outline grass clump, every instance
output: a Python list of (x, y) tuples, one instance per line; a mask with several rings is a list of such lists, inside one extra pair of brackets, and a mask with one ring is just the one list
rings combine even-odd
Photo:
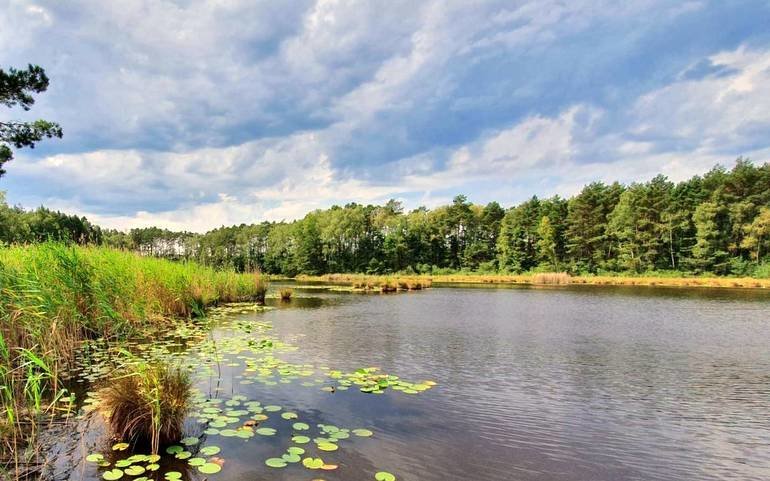
[(532, 276), (532, 282), (535, 284), (548, 284), (563, 285), (571, 283), (571, 276), (564, 272), (554, 273), (537, 273)]
[(293, 293), (293, 289), (289, 288), (281, 288), (279, 291), (280, 299), (283, 301), (287, 302), (291, 300)]
[(191, 392), (191, 382), (189, 373), (180, 368), (162, 364), (151, 364), (144, 361), (138, 361), (128, 366), (98, 391), (99, 405), (100, 409), (107, 419), (111, 431), (118, 439), (133, 444), (149, 444), (153, 454), (158, 453), (160, 446), (176, 442), (182, 437), (184, 420), (190, 406)]

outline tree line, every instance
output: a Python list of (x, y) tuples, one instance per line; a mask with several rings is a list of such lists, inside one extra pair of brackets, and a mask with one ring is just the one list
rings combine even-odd
[(595, 182), (587, 185), (576, 195), (567, 199), (557, 196), (543, 199), (534, 197), (507, 210), (495, 202), (477, 206), (460, 194), (450, 204), (431, 209), (421, 207), (407, 212), (395, 199), (378, 206), (353, 203), (308, 213), (304, 218), (291, 222), (269, 222), (223, 227), (201, 234), (172, 231), (155, 227), (120, 231), (99, 229), (85, 219), (41, 209), (29, 212), (3, 204), (0, 208), (0, 240), (4, 242), (35, 242), (46, 238), (107, 245), (165, 258), (196, 261), (210, 266), (285, 275), (354, 272), (380, 274), (397, 272), (438, 273), (463, 270), (485, 272), (566, 271), (572, 273), (640, 273), (654, 271), (747, 275), (755, 274), (770, 257), (770, 164), (756, 165), (740, 157), (731, 170), (718, 166), (703, 175), (675, 183), (660, 175), (647, 182), (628, 184)]

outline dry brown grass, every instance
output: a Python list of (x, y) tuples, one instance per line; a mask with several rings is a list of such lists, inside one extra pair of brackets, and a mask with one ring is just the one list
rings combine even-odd
[(98, 391), (99, 405), (114, 436), (131, 444), (149, 444), (152, 453), (157, 453), (160, 446), (178, 441), (182, 435), (183, 423), (189, 408), (191, 392), (191, 382), (188, 373), (180, 369), (162, 365), (151, 365), (140, 361), (109, 381)]
[(546, 284), (565, 285), (571, 283), (571, 276), (565, 272), (558, 273), (537, 273), (532, 276), (532, 283), (537, 284)]
[(279, 291), (280, 299), (287, 302), (291, 300), (293, 293), (293, 289), (289, 288), (281, 288)]

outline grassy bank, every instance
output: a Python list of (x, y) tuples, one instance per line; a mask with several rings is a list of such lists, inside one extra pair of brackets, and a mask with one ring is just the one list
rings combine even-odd
[(320, 276), (298, 276), (296, 280), (304, 282), (325, 282), (349, 285), (372, 285), (403, 280), (428, 286), (432, 284), (475, 284), (486, 285), (509, 284), (532, 285), (568, 285), (647, 286), (738, 288), (770, 288), (770, 279), (741, 277), (691, 277), (677, 276), (667, 273), (658, 275), (636, 276), (572, 276), (565, 273), (531, 273), (518, 275), (500, 274), (458, 274), (403, 276), (374, 276), (355, 274), (332, 274)]
[(58, 374), (63, 369), (82, 340), (92, 338), (120, 339), (164, 328), (171, 318), (190, 317), (203, 313), (205, 307), (216, 303), (250, 299), (264, 295), (266, 280), (257, 275), (217, 271), (191, 263), (177, 263), (159, 259), (142, 257), (132, 253), (100, 247), (76, 247), (53, 243), (0, 248), (0, 438), (5, 444), (5, 453), (16, 453), (25, 436), (34, 436), (36, 421), (50, 409), (51, 401), (61, 394)]

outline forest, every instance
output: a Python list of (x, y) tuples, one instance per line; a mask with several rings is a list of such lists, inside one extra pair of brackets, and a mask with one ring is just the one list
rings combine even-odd
[(627, 184), (593, 182), (572, 197), (532, 198), (508, 209), (493, 201), (485, 205), (474, 204), (460, 194), (450, 204), (431, 209), (421, 207), (407, 212), (395, 199), (378, 206), (352, 203), (307, 213), (304, 218), (290, 222), (266, 222), (217, 228), (205, 233), (176, 232), (154, 227), (121, 231), (101, 229), (84, 218), (51, 211), (43, 207), (29, 211), (0, 202), (0, 242), (7, 244), (33, 243), (48, 240), (103, 245), (136, 251), (145, 255), (177, 260), (193, 260), (208, 266), (283, 275), (339, 273), (385, 274), (398, 272), (432, 274), (456, 272), (509, 273), (563, 271), (575, 274), (645, 273), (671, 271), (692, 274), (741, 275), (767, 277), (770, 272), (770, 164), (757, 165), (740, 157), (732, 169), (717, 166), (708, 172), (676, 184), (661, 174), (647, 182)]

